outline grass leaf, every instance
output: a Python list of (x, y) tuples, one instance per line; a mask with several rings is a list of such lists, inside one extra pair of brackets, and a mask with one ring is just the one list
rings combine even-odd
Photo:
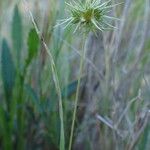
[(28, 42), (27, 40), (28, 48), (28, 55), (27, 62), (26, 62), (28, 65), (37, 54), (40, 42), (39, 38), (35, 29), (34, 28), (30, 30), (28, 37)]
[(2, 47), (2, 57), (1, 55), (2, 59), (1, 57), (2, 63), (2, 76), (3, 82), (5, 93), (7, 100), (11, 97), (13, 89), (15, 82), (15, 69), (14, 65), (10, 51), (10, 49), (8, 45), (6, 40), (4, 39), (3, 38)]
[(17, 61), (18, 66), (20, 62), (19, 60), (20, 60), (22, 46), (23, 44), (23, 32), (22, 21), (20, 13), (16, 4), (14, 11), (13, 17), (12, 28), (12, 37), (13, 47), (16, 53)]

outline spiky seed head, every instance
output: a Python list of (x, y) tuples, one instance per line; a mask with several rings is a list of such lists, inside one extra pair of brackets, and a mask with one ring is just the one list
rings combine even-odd
[(67, 7), (68, 5), (70, 17), (61, 21), (58, 25), (65, 24), (66, 22), (65, 28), (71, 25), (74, 25), (75, 27), (74, 33), (75, 32), (78, 30), (82, 30), (86, 32), (92, 31), (94, 32), (97, 30), (103, 31), (107, 29), (114, 28), (115, 28), (114, 26), (110, 24), (112, 21), (113, 20), (118, 20), (118, 18), (108, 16), (108, 13), (112, 7), (113, 7), (119, 4), (111, 5), (111, 0), (107, 1), (102, 3), (101, 0), (85, 0), (84, 2), (80, 2), (79, 0), (77, 1), (72, 1), (72, 3), (66, 3)]

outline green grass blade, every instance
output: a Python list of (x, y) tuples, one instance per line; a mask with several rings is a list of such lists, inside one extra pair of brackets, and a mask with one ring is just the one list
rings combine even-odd
[(2, 63), (2, 75), (3, 83), (6, 99), (6, 104), (9, 111), (10, 108), (10, 99), (12, 95), (13, 88), (15, 83), (15, 69), (14, 65), (10, 51), (10, 49), (8, 45), (6, 40), (4, 39), (3, 38), (2, 47), (2, 57), (1, 55), (2, 59), (1, 57)]
[(16, 4), (14, 11), (12, 25), (12, 30), (11, 34), (12, 38), (13, 46), (17, 59), (16, 58), (17, 64), (17, 66), (20, 66), (20, 62), (21, 58), (20, 60), (22, 46), (23, 42), (23, 32), (22, 21), (20, 13), (18, 8)]
[(33, 29), (31, 29), (28, 35), (27, 46), (28, 44), (28, 57), (26, 61), (27, 66), (30, 62), (31, 62), (34, 57), (36, 57), (37, 53), (38, 53), (38, 49), (40, 44), (40, 41), (35, 29), (34, 27)]

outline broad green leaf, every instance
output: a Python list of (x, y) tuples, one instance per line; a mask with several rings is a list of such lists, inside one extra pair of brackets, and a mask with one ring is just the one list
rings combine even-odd
[(22, 21), (20, 13), (16, 4), (14, 11), (13, 17), (12, 28), (12, 35), (13, 47), (16, 53), (18, 66), (20, 62), (19, 59), (20, 61), (21, 52), (23, 41), (23, 30), (22, 32), (23, 28), (22, 25)]
[(27, 40), (28, 48), (28, 55), (27, 62), (26, 62), (28, 65), (37, 54), (40, 42), (39, 38), (35, 29), (34, 28), (30, 30), (28, 37), (28, 42)]
[(13, 89), (15, 82), (15, 69), (14, 65), (10, 51), (10, 49), (8, 45), (6, 40), (4, 39), (3, 38), (2, 47), (2, 53), (1, 58), (2, 56), (1, 60), (2, 60), (1, 66), (2, 64), (2, 76), (4, 88), (5, 93), (7, 100), (11, 97)]

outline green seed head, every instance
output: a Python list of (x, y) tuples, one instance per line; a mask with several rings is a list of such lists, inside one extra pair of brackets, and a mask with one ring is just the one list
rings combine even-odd
[(71, 25), (75, 26), (75, 32), (78, 30), (82, 30), (86, 32), (93, 31), (95, 32), (97, 30), (103, 31), (107, 29), (113, 28), (115, 27), (110, 24), (112, 21), (113, 20), (118, 20), (118, 18), (108, 16), (108, 12), (110, 12), (111, 8), (119, 4), (111, 5), (111, 0), (102, 3), (101, 0), (86, 0), (83, 2), (78, 1), (74, 1), (71, 3), (66, 3), (67, 7), (68, 6), (70, 17), (66, 19), (62, 20), (63, 21), (59, 24), (58, 25), (66, 23), (66, 24), (65, 28)]

